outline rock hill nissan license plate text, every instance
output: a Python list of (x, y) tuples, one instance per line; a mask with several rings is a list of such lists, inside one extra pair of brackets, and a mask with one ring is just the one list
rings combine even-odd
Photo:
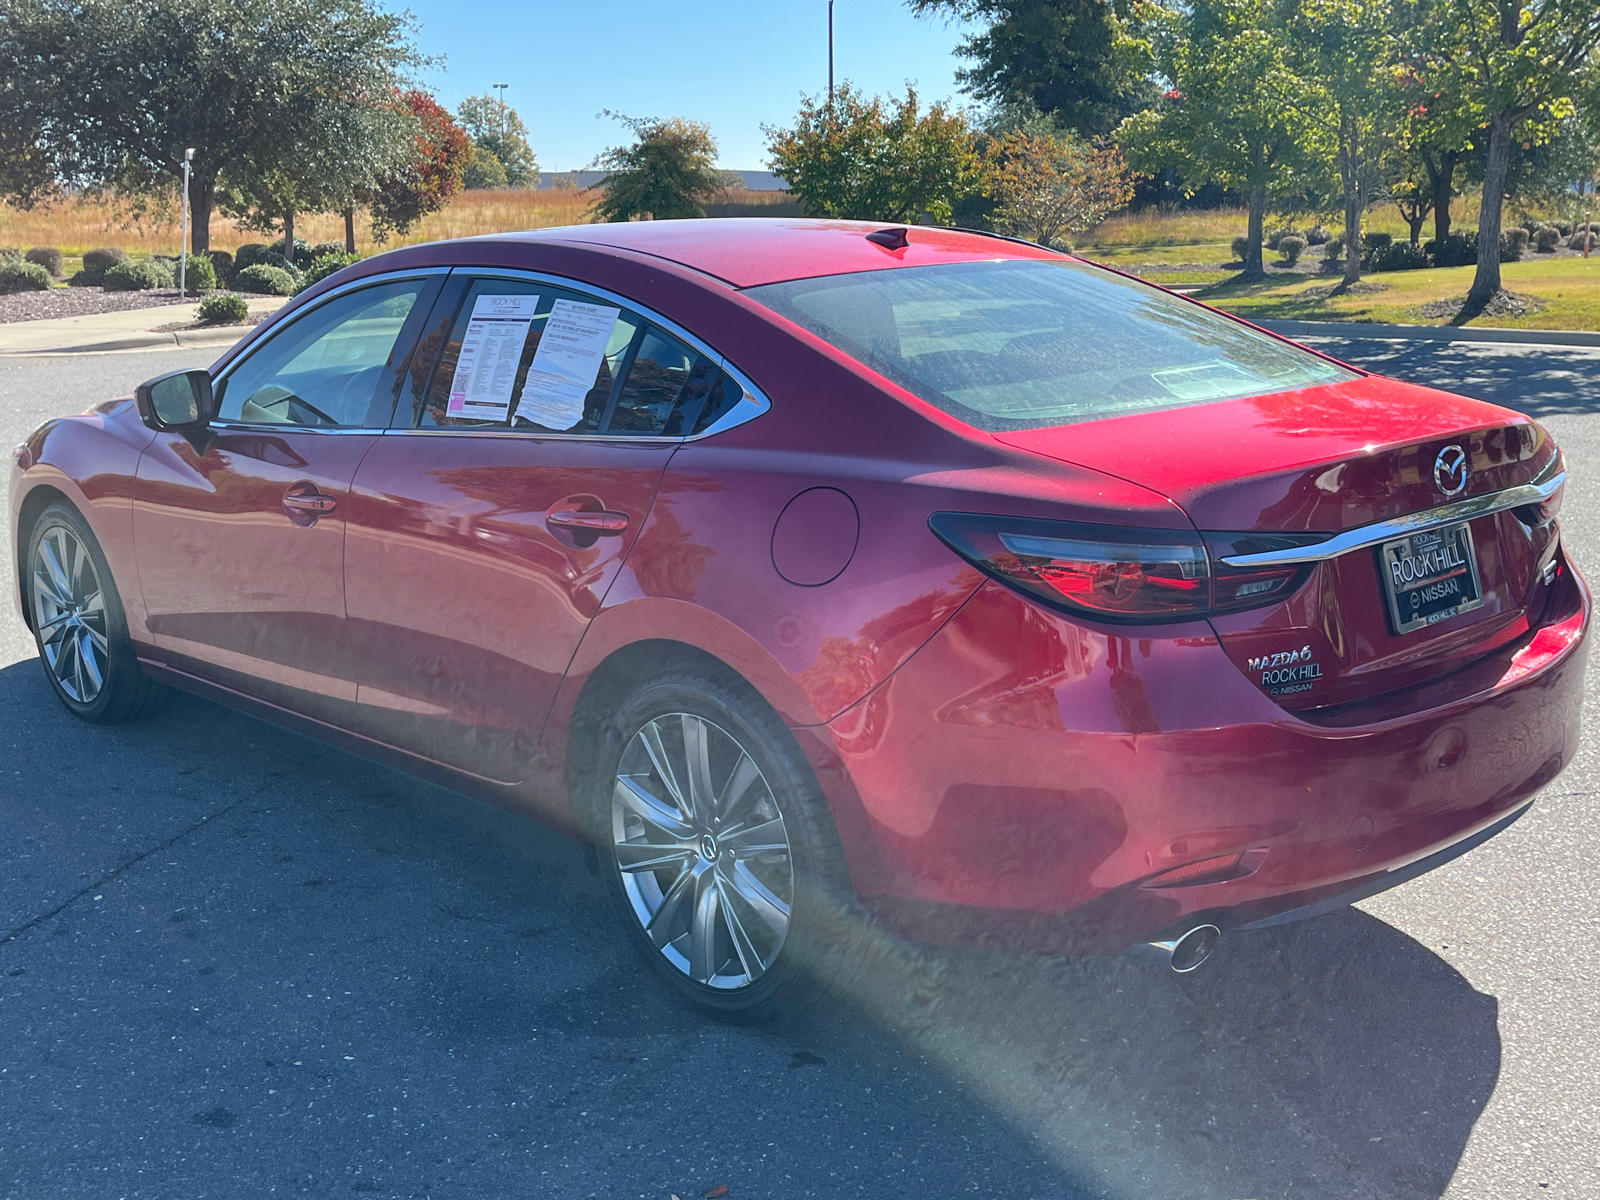
[(1380, 551), (1381, 567), (1390, 613), (1397, 633), (1408, 633), (1483, 605), (1470, 528), (1464, 523), (1440, 529), (1421, 532), (1383, 544)]

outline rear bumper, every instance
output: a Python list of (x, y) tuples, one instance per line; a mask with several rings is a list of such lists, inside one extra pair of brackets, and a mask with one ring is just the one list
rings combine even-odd
[[(893, 929), (921, 940), (995, 943), (1050, 951), (1112, 951), (1204, 921), (1235, 929), (1310, 916), (1415, 877), (1504, 829), (1576, 751), (1591, 600), (1579, 576), (1565, 564), (1537, 631), (1451, 676), (1383, 699), (1368, 724), (1317, 725), (1290, 714), (1254, 689), (1203, 627), (1144, 640), (1084, 628), (1047, 614), (991, 583), (886, 684), (827, 727), (840, 770), (819, 772), (836, 810), (852, 810), (856, 820), (840, 820), (863, 903)], [(1266, 852), (1253, 874), (1177, 888), (1148, 886), (1156, 875), (1198, 860), (1249, 850)]]

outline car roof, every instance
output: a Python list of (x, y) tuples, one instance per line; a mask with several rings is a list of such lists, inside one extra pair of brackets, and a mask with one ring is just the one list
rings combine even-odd
[[(613, 248), (651, 255), (717, 278), (739, 288), (796, 279), (906, 266), (1004, 259), (1058, 259), (1062, 256), (1042, 247), (976, 232), (924, 226), (897, 226), (892, 223), (794, 218), (712, 218), (591, 224), (496, 235), (483, 240), (559, 243)], [(907, 245), (892, 249), (867, 239), (867, 234), (889, 229), (904, 229)]]

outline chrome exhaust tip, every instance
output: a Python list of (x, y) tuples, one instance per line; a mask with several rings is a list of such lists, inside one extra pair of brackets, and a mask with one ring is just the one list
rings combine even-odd
[(1215, 925), (1205, 924), (1192, 928), (1176, 939), (1153, 942), (1146, 944), (1162, 956), (1175, 973), (1188, 973), (1194, 971), (1214, 952), (1220, 940), (1221, 932)]

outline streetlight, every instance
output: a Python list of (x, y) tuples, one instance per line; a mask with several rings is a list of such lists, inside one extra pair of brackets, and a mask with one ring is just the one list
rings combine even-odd
[(828, 100), (830, 107), (833, 101), (834, 90), (834, 0), (828, 0)]
[(184, 153), (182, 211), (180, 230), (180, 273), (179, 278), (180, 302), (184, 301), (186, 289), (186, 265), (188, 253), (189, 195), (189, 188), (192, 160), (195, 153), (195, 148), (187, 148)]
[(504, 92), (510, 85), (506, 83), (496, 83), (491, 86), (500, 93), (500, 136), (502, 144), (502, 153), (504, 148), (504, 142), (506, 135), (506, 104), (504, 98)]

